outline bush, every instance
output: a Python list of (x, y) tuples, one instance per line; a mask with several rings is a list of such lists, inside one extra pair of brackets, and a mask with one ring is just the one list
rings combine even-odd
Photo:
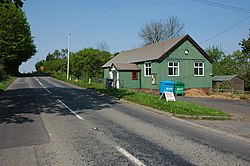
[(0, 66), (0, 81), (4, 80), (5, 76), (6, 78), (6, 73), (4, 69), (4, 67), (1, 63)]

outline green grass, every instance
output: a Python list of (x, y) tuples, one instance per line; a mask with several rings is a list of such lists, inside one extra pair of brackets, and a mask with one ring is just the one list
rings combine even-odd
[(120, 98), (130, 101), (146, 106), (157, 109), (161, 110), (175, 114), (189, 115), (192, 116), (229, 116), (229, 114), (223, 112), (217, 109), (211, 108), (208, 107), (195, 104), (182, 101), (170, 102), (166, 102), (166, 100), (164, 99), (159, 100), (159, 96), (137, 92), (127, 90), (111, 89), (99, 89), (100, 93), (105, 93), (116, 97), (122, 99)]
[(159, 96), (137, 92), (129, 90), (116, 89), (112, 88), (110, 89), (106, 89), (103, 85), (103, 84), (94, 83), (90, 84), (89, 85), (87, 81), (78, 80), (80, 81), (70, 80), (66, 80), (64, 75), (64, 77), (62, 77), (52, 75), (55, 77), (62, 80), (81, 87), (94, 89), (102, 93), (110, 95), (116, 97), (120, 99), (124, 99), (135, 103), (153, 108), (172, 113), (173, 114), (187, 115), (194, 116), (216, 116), (220, 117), (222, 116), (229, 117), (230, 115), (221, 111), (217, 109), (186, 102), (184, 101), (168, 102), (164, 99), (159, 100)]
[(4, 91), (16, 78), (17, 77), (7, 76), (4, 80), (0, 81), (0, 92)]

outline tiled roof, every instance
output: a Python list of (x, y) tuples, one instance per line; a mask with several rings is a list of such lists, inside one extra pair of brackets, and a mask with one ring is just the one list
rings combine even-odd
[(148, 61), (156, 60), (160, 59), (170, 51), (176, 47), (177, 45), (186, 40), (188, 40), (200, 51), (201, 51), (204, 56), (211, 62), (212, 62), (211, 58), (208, 55), (189, 35), (185, 35), (183, 36), (182, 36), (161, 42), (156, 43), (144, 46), (144, 47), (139, 48), (131, 50), (120, 52), (120, 53), (105, 64), (102, 66), (103, 68), (112, 66), (111, 65), (111, 64), (116, 63), (134, 63)]
[(139, 71), (140, 69), (136, 64), (122, 63), (113, 63), (112, 66), (113, 64), (115, 68), (119, 71), (123, 70), (124, 72), (124, 70), (129, 71)]

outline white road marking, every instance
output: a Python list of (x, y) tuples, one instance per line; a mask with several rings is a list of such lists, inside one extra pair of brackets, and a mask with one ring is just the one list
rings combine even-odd
[(65, 104), (60, 100), (58, 99), (56, 100), (60, 103), (72, 113), (79, 119), (81, 120), (85, 120), (84, 119), (71, 109)]
[(51, 94), (53, 93), (49, 91), (39, 80), (35, 77), (34, 77), (41, 86), (50, 94)]
[(116, 149), (123, 155), (128, 159), (134, 164), (138, 166), (147, 166), (144, 164), (139, 160), (132, 155), (124, 149), (118, 146), (116, 146)]

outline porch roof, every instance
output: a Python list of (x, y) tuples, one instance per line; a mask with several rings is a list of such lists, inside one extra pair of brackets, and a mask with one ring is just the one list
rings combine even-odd
[(124, 63), (114, 63), (110, 66), (114, 66), (115, 67), (117, 71), (140, 71), (140, 67), (139, 69), (138, 65), (134, 64)]

